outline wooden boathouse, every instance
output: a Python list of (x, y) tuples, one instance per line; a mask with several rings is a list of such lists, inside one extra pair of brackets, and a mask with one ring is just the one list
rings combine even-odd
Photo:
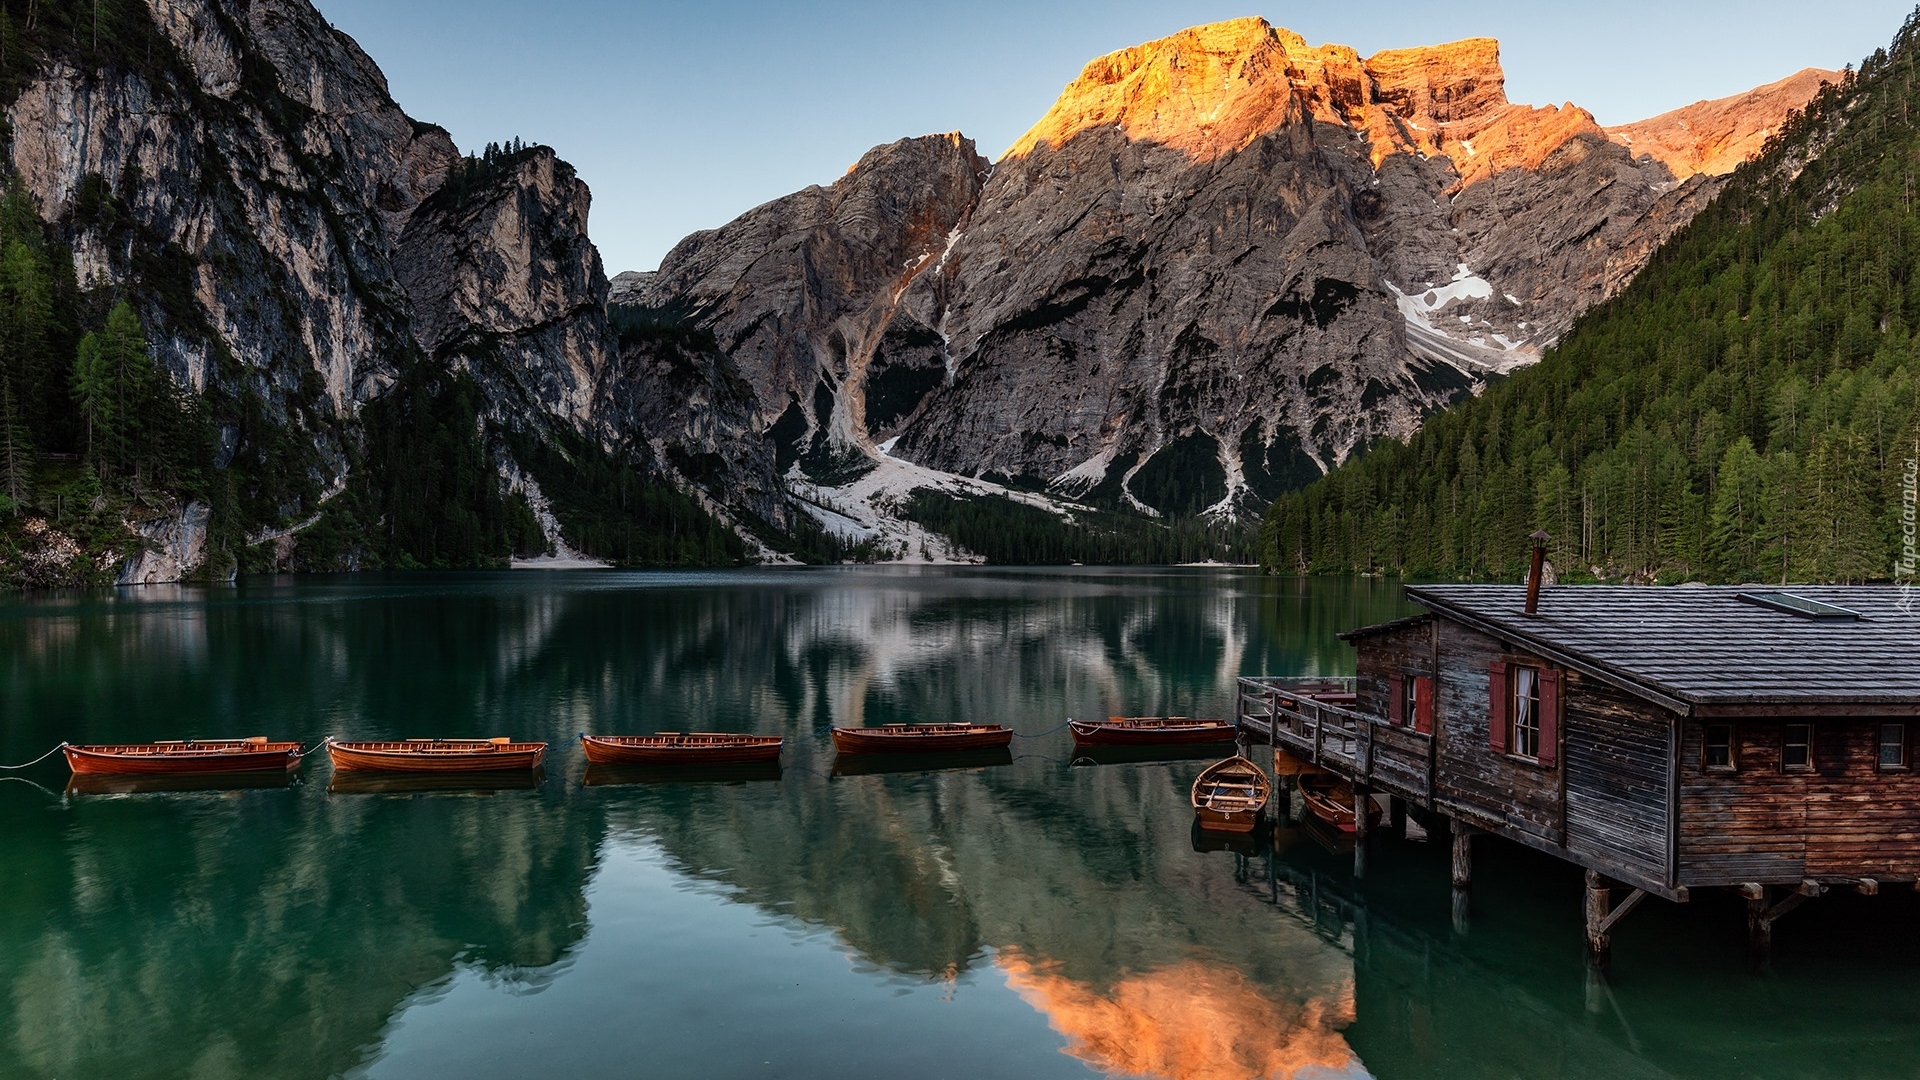
[[(1765, 949), (1774, 919), (1830, 887), (1865, 891), (1920, 882), (1920, 787), (1914, 743), (1920, 736), (1920, 609), (1893, 586), (1714, 587), (1540, 586), (1408, 585), (1405, 595), (1425, 613), (1341, 634), (1357, 651), (1352, 679), (1240, 679), (1238, 722), (1243, 742), (1267, 744), (1345, 777), (1363, 794), (1384, 794), (1448, 820), (1453, 836), (1457, 910), (1471, 884), (1471, 838), (1483, 832), (1543, 851), (1585, 868), (1588, 945), (1604, 957), (1614, 923), (1647, 895), (1684, 903), (1695, 889), (1726, 887), (1746, 896), (1753, 945)], [(1616, 908), (1614, 890), (1631, 890)]]

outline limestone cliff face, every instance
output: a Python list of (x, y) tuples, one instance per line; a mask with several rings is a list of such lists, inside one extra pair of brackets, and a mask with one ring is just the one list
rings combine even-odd
[[(947, 377), (939, 337), (899, 316), (899, 300), (917, 278), (937, 276), (962, 220), (978, 200), (987, 169), (970, 140), (954, 134), (902, 140), (870, 151), (831, 187), (814, 187), (765, 205), (718, 230), (691, 235), (673, 249), (657, 273), (636, 284), (637, 299), (648, 307), (685, 310), (710, 329), (753, 389), (761, 416), (788, 450), (806, 441), (857, 448), (905, 414), (895, 402)], [(897, 382), (909, 386), (904, 394), (889, 390)]]
[[(757, 391), (762, 419), (789, 436), (805, 426), (854, 451), (891, 438), (893, 454), (949, 471), (1007, 476), (1162, 511), (1249, 507), (1337, 462), (1370, 440), (1409, 433), (1426, 414), (1493, 375), (1530, 363), (1586, 308), (1622, 286), (1656, 246), (1718, 190), (1711, 169), (1758, 140), (1817, 86), (1806, 78), (1763, 89), (1738, 109), (1712, 110), (1712, 145), (1687, 157), (1678, 121), (1656, 126), (1675, 150), (1639, 153), (1574, 105), (1537, 108), (1507, 101), (1497, 43), (1485, 38), (1363, 57), (1341, 45), (1316, 46), (1256, 18), (1196, 28), (1093, 61), (989, 173), (949, 156), (882, 147), (839, 183), (779, 200), (681, 244), (638, 289), (652, 306), (684, 305), (715, 332)], [(1139, 499), (1141, 471), (1180, 474), (1176, 504)], [(836, 208), (882, 189), (885, 208), (842, 230)]]
[(581, 430), (592, 427), (595, 387), (609, 366), (613, 343), (605, 313), (606, 280), (597, 251), (586, 236), (590, 194), (571, 168), (546, 147), (535, 147), (478, 182), (474, 191), (446, 191), (425, 201), (408, 220), (394, 255), (392, 267), (411, 304), (413, 337), (427, 354), (474, 372), (502, 415), (529, 410), (534, 416), (559, 418)]
[[(73, 248), (79, 287), (135, 301), (161, 364), (182, 384), (203, 395), (219, 429), (219, 468), (243, 467), (259, 488), (240, 492), (243, 504), (268, 511), (238, 525), (251, 535), (276, 537), (282, 547), (349, 483), (360, 414), (417, 362), (467, 371), (483, 392), (485, 437), (497, 442), (510, 432), (569, 431), (611, 452), (631, 449), (676, 483), (672, 458), (727, 452), (741, 491), (767, 486), (773, 459), (753, 426), (730, 427), (738, 410), (712, 409), (697, 421), (635, 435), (632, 398), (650, 384), (621, 382), (633, 368), (606, 316), (608, 284), (588, 234), (589, 192), (570, 167), (546, 148), (529, 148), (484, 163), (462, 158), (446, 132), (402, 112), (373, 61), (304, 0), (148, 0), (142, 54), (86, 64), (50, 50), (5, 110), (7, 159), (58, 239)], [(196, 570), (175, 560), (129, 564), (125, 573), (145, 579)], [(653, 411), (676, 416), (703, 405), (666, 402)], [(785, 504), (747, 499), (777, 519)], [(179, 531), (194, 523), (183, 520), (154, 526)]]

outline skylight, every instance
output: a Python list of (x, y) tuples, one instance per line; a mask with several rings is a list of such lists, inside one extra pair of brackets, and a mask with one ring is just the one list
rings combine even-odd
[(1738, 600), (1816, 620), (1859, 620), (1863, 616), (1852, 610), (1782, 591), (1760, 591), (1738, 593)]

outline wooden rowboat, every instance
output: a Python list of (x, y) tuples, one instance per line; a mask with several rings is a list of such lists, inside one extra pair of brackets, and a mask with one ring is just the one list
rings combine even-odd
[(1251, 760), (1238, 756), (1215, 763), (1203, 770), (1192, 787), (1191, 798), (1201, 828), (1227, 832), (1249, 832), (1253, 830), (1270, 796), (1271, 786), (1267, 775)]
[(547, 746), (544, 742), (514, 742), (510, 739), (468, 740), (423, 739), (392, 741), (339, 741), (329, 738), (324, 743), (336, 771), (423, 772), (461, 772), (529, 770), (541, 765)]
[(928, 753), (986, 749), (1009, 746), (1013, 735), (1011, 729), (995, 724), (952, 723), (948, 724), (892, 724), (874, 727), (831, 729), (831, 736), (837, 751), (847, 754), (883, 753)]
[(664, 732), (648, 735), (579, 735), (590, 763), (657, 766), (688, 765), (702, 766), (756, 764), (778, 761), (783, 743), (782, 737), (723, 733), (683, 733)]
[[(1350, 783), (1330, 773), (1315, 772), (1300, 774), (1298, 781), (1308, 810), (1325, 823), (1343, 833), (1352, 834), (1357, 832), (1354, 791)], [(1366, 802), (1369, 828), (1377, 825), (1381, 816), (1379, 808), (1369, 798)]]
[(1069, 725), (1076, 745), (1088, 746), (1201, 744), (1231, 742), (1235, 736), (1235, 726), (1228, 721), (1215, 719), (1195, 719), (1183, 717), (1139, 718), (1112, 717), (1105, 720), (1070, 720)]
[(299, 768), (303, 754), (298, 742), (272, 742), (262, 736), (238, 740), (178, 740), (143, 744), (63, 745), (64, 754), (74, 774), (154, 775), (175, 776), (260, 772), (287, 772)]

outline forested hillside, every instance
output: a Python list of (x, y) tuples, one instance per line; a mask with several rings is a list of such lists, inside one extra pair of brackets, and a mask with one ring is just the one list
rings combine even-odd
[(1920, 363), (1920, 109), (1915, 109), (1919, 11), (1893, 43), (1815, 98), (1615, 299), (1585, 314), (1543, 361), (1432, 420), (1406, 442), (1387, 442), (1269, 508), (1262, 536), (1262, 562), (1281, 572), (1366, 572), (1469, 578), (1516, 578), (1535, 528), (1552, 533), (1551, 557), (1565, 579), (1859, 581), (1890, 576), (1899, 535), (1900, 485), (1904, 464), (1920, 454), (1915, 378)]

